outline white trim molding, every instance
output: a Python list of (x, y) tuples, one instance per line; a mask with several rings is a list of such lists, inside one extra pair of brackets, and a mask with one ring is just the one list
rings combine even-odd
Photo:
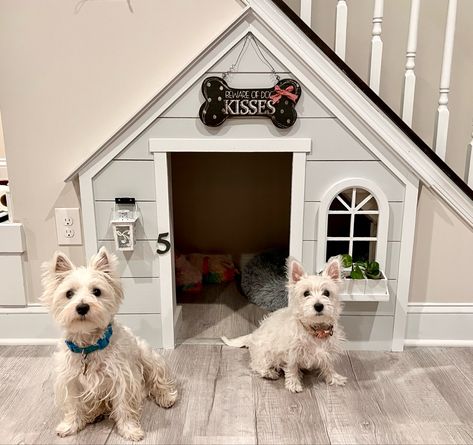
[(307, 153), (311, 151), (311, 138), (271, 138), (243, 139), (212, 138), (153, 138), (149, 139), (149, 149), (151, 153), (166, 152), (264, 152), (303, 152)]
[[(161, 204), (157, 207), (158, 233), (168, 233), (171, 239), (171, 246), (174, 246), (173, 239), (172, 191), (170, 187), (171, 175), (169, 157), (171, 152), (256, 152), (265, 153), (285, 151), (283, 152), (293, 152), (291, 193), (290, 240), (290, 255), (302, 260), (305, 180), (306, 155), (311, 149), (311, 138), (267, 138), (245, 139), (230, 139), (209, 137), (197, 139), (189, 138), (153, 138), (149, 140), (149, 148), (154, 158), (156, 185), (156, 200)], [(167, 349), (175, 348), (175, 328), (179, 312), (174, 311), (175, 299), (174, 249), (172, 247), (168, 252), (159, 256), (160, 284), (163, 347)]]
[(469, 347), (473, 347), (473, 331), (471, 327), (473, 324), (473, 303), (409, 303), (408, 308), (405, 346), (422, 346)]
[[(167, 252), (159, 254), (160, 287), (161, 305), (161, 319), (163, 348), (168, 349), (173, 349), (175, 345), (175, 329), (176, 321), (175, 317), (179, 315), (174, 309), (175, 294), (176, 290), (175, 285), (174, 260), (174, 248), (170, 248)], [(159, 204), (157, 208), (158, 234), (167, 234), (170, 238), (171, 246), (174, 246), (173, 239), (172, 204), (171, 189), (170, 185), (171, 181), (170, 159), (168, 153), (162, 152), (154, 152), (154, 159), (156, 194), (156, 199)]]
[(7, 163), (5, 158), (0, 158), (0, 179), (8, 179)]

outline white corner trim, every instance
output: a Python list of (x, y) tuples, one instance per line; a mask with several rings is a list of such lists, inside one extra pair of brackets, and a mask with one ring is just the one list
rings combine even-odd
[(473, 324), (473, 303), (409, 303), (408, 307), (405, 346), (443, 346), (468, 347), (473, 346), (473, 330), (471, 327)]
[(234, 139), (209, 137), (210, 138), (153, 138), (149, 139), (149, 149), (151, 153), (166, 152), (183, 152), (187, 151), (198, 152), (305, 152), (307, 153), (311, 151), (311, 138), (266, 138), (244, 139)]
[[(174, 308), (175, 288), (174, 259), (174, 251), (172, 247), (166, 252), (158, 255), (160, 277), (159, 284), (160, 288), (161, 306), (162, 346), (166, 349), (173, 349), (175, 345), (175, 315), (177, 315)], [(173, 232), (172, 213), (171, 208), (172, 202), (170, 186), (171, 179), (170, 172), (170, 154), (156, 152), (154, 155), (154, 162), (156, 194), (156, 200), (159, 204), (156, 209), (157, 213), (158, 229), (158, 233), (163, 234), (167, 233), (170, 237), (171, 246), (175, 245), (172, 240)]]
[(7, 163), (5, 158), (0, 158), (0, 179), (8, 179)]
[(304, 206), (305, 191), (306, 153), (294, 153), (292, 161), (291, 197), (290, 222), (290, 241), (289, 239), (290, 256), (302, 261), (303, 243)]

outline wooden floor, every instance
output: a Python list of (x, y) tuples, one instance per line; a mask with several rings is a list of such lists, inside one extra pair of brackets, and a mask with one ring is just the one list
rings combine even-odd
[(203, 291), (197, 294), (185, 293), (178, 295), (178, 304), (182, 306), (182, 319), (177, 334), (178, 343), (193, 343), (220, 344), (220, 337), (224, 335), (230, 338), (248, 334), (257, 328), (259, 321), (269, 312), (251, 303), (239, 292), (236, 282), (223, 284), (205, 285)]
[[(248, 368), (248, 351), (215, 345), (181, 345), (174, 350), (163, 352), (178, 379), (180, 398), (173, 409), (164, 410), (149, 402), (145, 406), (142, 421), (146, 435), (144, 443), (172, 444), (177, 443), (212, 444), (217, 443), (260, 444), (314, 444), (429, 443), (444, 444), (473, 443), (473, 349), (410, 349), (403, 353), (349, 352), (341, 358), (338, 370), (349, 378), (346, 388), (328, 387), (311, 374), (304, 376), (305, 392), (291, 395), (283, 386), (283, 381), (266, 381), (252, 374)], [(111, 420), (89, 426), (77, 436), (63, 439), (55, 437), (54, 428), (61, 418), (53, 403), (52, 347), (10, 346), (0, 348), (0, 444), (50, 444), (54, 443), (105, 444), (126, 443), (117, 435)]]

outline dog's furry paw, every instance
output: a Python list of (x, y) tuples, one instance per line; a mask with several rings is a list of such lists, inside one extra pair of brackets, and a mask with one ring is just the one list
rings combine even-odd
[(135, 442), (140, 441), (144, 438), (145, 434), (139, 424), (134, 423), (130, 422), (131, 423), (126, 423), (119, 426), (117, 424), (117, 429), (119, 434), (124, 438)]
[(85, 425), (82, 425), (76, 422), (71, 423), (69, 422), (63, 421), (57, 426), (56, 431), (56, 432), (59, 437), (65, 437), (76, 434), (83, 429)]
[(161, 407), (164, 408), (168, 408), (172, 407), (175, 403), (178, 394), (176, 389), (171, 390), (163, 391), (158, 392), (158, 393), (155, 398), (155, 402)]
[(279, 379), (280, 375), (278, 371), (276, 369), (272, 368), (261, 372), (261, 376), (266, 379), (273, 380), (275, 380)]
[(299, 393), (303, 391), (303, 387), (301, 383), (297, 381), (291, 380), (287, 380), (286, 378), (285, 385), (286, 389), (293, 393)]
[(347, 381), (347, 377), (343, 376), (339, 374), (335, 373), (325, 380), (328, 385), (345, 386), (345, 385)]

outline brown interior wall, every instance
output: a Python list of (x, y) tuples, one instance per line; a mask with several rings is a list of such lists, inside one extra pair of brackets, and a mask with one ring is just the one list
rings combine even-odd
[(183, 253), (199, 252), (206, 253), (229, 253), (236, 255), (243, 253), (254, 252), (274, 247), (289, 247), (290, 199), (292, 164), (292, 154), (288, 153), (172, 153), (172, 181), (173, 203), (174, 235), (176, 249)]

